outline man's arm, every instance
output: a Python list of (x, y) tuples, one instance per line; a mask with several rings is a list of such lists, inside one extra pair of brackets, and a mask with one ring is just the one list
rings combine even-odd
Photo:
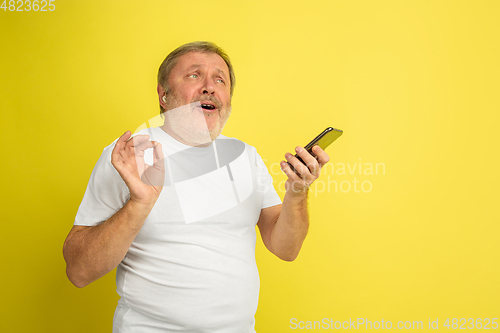
[[(131, 132), (126, 132), (117, 142), (112, 153), (111, 160), (113, 165), (127, 185), (130, 193), (130, 199), (120, 210), (107, 220), (97, 226), (74, 226), (66, 238), (63, 248), (63, 254), (67, 265), (66, 272), (70, 281), (78, 287), (83, 287), (96, 280), (115, 268), (125, 256), (132, 242), (137, 235), (159, 196), (163, 185), (164, 175), (163, 154), (161, 144), (150, 141), (148, 136), (137, 136), (130, 140)], [(154, 164), (151, 168), (144, 163), (144, 151), (149, 148), (154, 148)]]
[(294, 172), (286, 162), (282, 161), (280, 166), (288, 178), (285, 185), (286, 191), (283, 204), (262, 209), (260, 217), (257, 224), (259, 228), (265, 246), (274, 254), (283, 260), (292, 261), (298, 256), (303, 242), (307, 234), (309, 223), (307, 207), (307, 196), (308, 188), (319, 176), (322, 166), (329, 161), (329, 156), (318, 146), (314, 146), (313, 151), (317, 159), (310, 155), (307, 151), (300, 147), (296, 148), (297, 154), (303, 159), (307, 166), (303, 164), (294, 156), (288, 153), (285, 156), (287, 160), (294, 168), (298, 173)]

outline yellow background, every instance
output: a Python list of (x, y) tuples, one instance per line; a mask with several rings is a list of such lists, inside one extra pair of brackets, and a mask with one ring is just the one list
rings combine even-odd
[[(360, 1), (79, 1), (55, 0), (55, 12), (14, 12), (0, 10), (0, 99), (2, 134), (2, 250), (0, 331), (5, 332), (110, 332), (117, 298), (113, 272), (83, 289), (72, 286), (66, 277), (61, 247), (74, 219), (92, 169), (104, 146), (158, 114), (155, 79), (157, 68), (166, 55), (177, 46), (195, 40), (210, 40), (222, 46), (232, 58), (237, 78), (231, 117), (223, 133), (254, 145), (270, 167), (296, 146), (305, 144), (328, 125), (343, 129), (345, 134), (328, 149), (335, 169), (323, 169), (322, 184), (332, 186), (321, 194), (319, 185), (310, 193), (311, 228), (300, 256), (294, 263), (284, 263), (267, 252), (259, 239), (256, 254), (261, 277), (261, 294), (256, 320), (257, 332), (292, 332), (290, 320), (311, 321), (327, 318), (342, 321), (359, 318), (375, 321), (422, 321), (427, 331), (429, 318), (439, 318), (440, 330), (446, 318), (500, 318), (498, 175), (500, 1), (404, 1), (400, 0)], [(382, 162), (385, 172), (367, 176), (365, 167)], [(285, 178), (276, 173), (277, 186)], [(345, 188), (334, 190), (335, 181)], [(352, 187), (358, 181), (358, 193)]]

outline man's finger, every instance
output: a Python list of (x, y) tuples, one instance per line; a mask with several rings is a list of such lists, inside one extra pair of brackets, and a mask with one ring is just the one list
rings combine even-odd
[(165, 178), (164, 161), (164, 157), (161, 144), (155, 141), (151, 142), (154, 146), (153, 155), (153, 167), (147, 167), (144, 173), (141, 177), (141, 179), (145, 184), (153, 186), (164, 186)]
[(131, 132), (130, 131), (126, 131), (117, 141), (113, 150), (113, 153), (117, 152), (122, 149), (125, 144), (130, 137), (131, 136)]
[(136, 147), (140, 145), (145, 142), (149, 141), (149, 135), (145, 134), (147, 135), (137, 135), (133, 137), (129, 140), (127, 142), (127, 146), (132, 147)]
[(164, 170), (164, 156), (162, 148), (162, 145), (158, 142), (154, 141), (155, 147), (154, 145), (153, 156), (153, 166), (155, 169)]
[(320, 166), (321, 167), (329, 161), (329, 156), (322, 148), (318, 146), (314, 146), (313, 148), (313, 152), (316, 156)]
[(287, 176), (290, 179), (294, 181), (300, 180), (300, 178), (296, 173), (296, 172), (292, 170), (292, 169), (288, 163), (284, 161), (281, 161), (280, 165), (282, 170)]
[(303, 148), (299, 146), (298, 145), (295, 149), (295, 152), (296, 150), (298, 156), (304, 161), (307, 166), (308, 169), (312, 175), (316, 177), (319, 176), (319, 172), (320, 170), (318, 162), (315, 157), (308, 152), (308, 151)]
[(131, 133), (130, 131), (126, 131), (117, 141), (114, 148), (113, 147), (112, 156), (112, 161), (117, 162), (118, 162), (118, 158), (122, 156), (121, 152), (122, 152), (126, 144), (127, 140), (131, 137)]
[(134, 147), (134, 151), (137, 152), (143, 152), (148, 149), (150, 148), (154, 148), (155, 146), (155, 145), (153, 141), (145, 141), (147, 142), (143, 142), (135, 146)]
[(164, 160), (164, 156), (161, 143), (160, 143), (156, 141), (152, 141), (154, 145), (154, 151), (153, 149), (154, 157), (154, 161)]
[(309, 172), (310, 174), (308, 167), (301, 162), (298, 158), (289, 153), (287, 153), (286, 155), (285, 153), (285, 157), (295, 170), (298, 175), (302, 178), (304, 178)]

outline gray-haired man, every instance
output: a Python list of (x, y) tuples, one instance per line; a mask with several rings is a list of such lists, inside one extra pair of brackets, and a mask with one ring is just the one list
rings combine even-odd
[(240, 141), (220, 134), (230, 114), (234, 79), (234, 73), (228, 57), (218, 46), (205, 42), (196, 42), (181, 46), (170, 54), (161, 65), (158, 76), (158, 98), (165, 121), (162, 126), (143, 130), (132, 138), (129, 130), (105, 149), (94, 169), (74, 224), (64, 244), (64, 255), (69, 279), (78, 287), (84, 287), (117, 267), (117, 290), (121, 297), (115, 313), (112, 332), (254, 332), (254, 316), (258, 303), (259, 279), (255, 259), (256, 224), (267, 248), (281, 259), (291, 261), (298, 255), (308, 229), (307, 188), (319, 176), (322, 165), (328, 161), (328, 155), (317, 146), (314, 151), (316, 158), (300, 147), (295, 150), (307, 166), (288, 152), (285, 156), (296, 172), (283, 160), (280, 165), (288, 178), (283, 205), (272, 185), (272, 179), (255, 148)]

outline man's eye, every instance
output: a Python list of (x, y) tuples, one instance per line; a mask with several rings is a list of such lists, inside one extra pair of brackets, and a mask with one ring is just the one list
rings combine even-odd
[(196, 74), (191, 74), (187, 77), (198, 78), (198, 75)]
[(217, 79), (216, 81), (224, 84), (225, 83), (223, 79)]

